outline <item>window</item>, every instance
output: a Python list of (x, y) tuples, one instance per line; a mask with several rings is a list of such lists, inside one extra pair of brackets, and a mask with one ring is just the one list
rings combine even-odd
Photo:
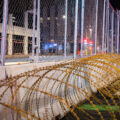
[[(32, 13), (28, 13), (28, 27), (29, 29), (33, 29), (33, 14)], [(36, 22), (35, 29), (37, 29), (37, 14), (36, 17)]]
[(56, 4), (55, 9), (55, 17), (59, 16), (58, 15), (58, 6)]
[(57, 20), (55, 20), (54, 28), (54, 32), (57, 37), (58, 32), (57, 25)]
[(31, 29), (33, 28), (33, 14), (32, 13), (28, 13), (28, 28)]
[(2, 19), (2, 15), (0, 18), (0, 22), (1, 24), (3, 20)]
[(18, 53), (16, 54), (23, 53), (24, 41), (24, 37), (23, 36), (13, 35), (13, 52), (14, 54)]
[(24, 27), (24, 13), (20, 12), (22, 13), (13, 13), (13, 25), (15, 26)]
[(40, 31), (42, 35), (43, 32), (43, 23), (40, 23)]
[(50, 36), (50, 21), (47, 22), (48, 30), (48, 36)]
[(32, 53), (32, 37), (28, 37), (28, 53)]
[(71, 22), (71, 36), (74, 35), (74, 24), (75, 23)]
[(47, 12), (47, 16), (50, 17), (50, 7), (48, 5)]
[(43, 17), (43, 8), (41, 8), (40, 11), (40, 17)]

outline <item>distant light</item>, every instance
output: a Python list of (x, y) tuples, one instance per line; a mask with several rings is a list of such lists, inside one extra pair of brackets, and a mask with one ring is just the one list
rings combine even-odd
[(93, 46), (93, 41), (90, 41), (89, 44), (91, 46)]
[(59, 45), (58, 49), (59, 51), (63, 49), (62, 45)]
[(67, 16), (63, 15), (63, 19), (67, 18), (65, 17)]
[(97, 47), (98, 52), (100, 49), (100, 47)]
[(54, 39), (51, 39), (51, 42), (54, 42)]
[(84, 43), (87, 43), (87, 40), (85, 38)]
[(49, 48), (53, 48), (53, 44), (49, 44)]
[(83, 42), (85, 43), (83, 44), (88, 44), (88, 40), (86, 39), (85, 38)]
[(50, 20), (50, 17), (48, 17), (47, 20)]
[(58, 46), (57, 45), (57, 43), (54, 43), (54, 47)]
[(49, 49), (48, 48), (48, 44), (45, 45), (45, 50)]
[(92, 28), (88, 29), (91, 31), (89, 32), (92, 32)]
[(42, 19), (44, 18), (40, 17), (40, 21), (44, 20)]
[(90, 45), (89, 49), (92, 50), (92, 47)]

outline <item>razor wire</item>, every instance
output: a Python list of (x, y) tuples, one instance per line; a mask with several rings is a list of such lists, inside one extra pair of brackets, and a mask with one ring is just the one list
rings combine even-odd
[(70, 120), (75, 119), (79, 120), (80, 119), (97, 119), (101, 120), (106, 119), (114, 119), (119, 120), (120, 116), (120, 75), (120, 63), (119, 61), (120, 57), (116, 54), (101, 54), (103, 55), (98, 55), (90, 57), (78, 59), (71, 60), (58, 64), (46, 67), (39, 68), (28, 72), (26, 72), (16, 76), (9, 76), (5, 79), (0, 81), (0, 116), (1, 120), (6, 119), (12, 120), (16, 119), (33, 120), (31, 119), (39, 120), (37, 119), (43, 120), (60, 119), (64, 120), (68, 119)]

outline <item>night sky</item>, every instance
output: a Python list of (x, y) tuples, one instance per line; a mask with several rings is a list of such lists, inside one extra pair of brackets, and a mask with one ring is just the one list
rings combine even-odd
[(119, 9), (120, 11), (120, 0), (110, 0), (110, 1), (112, 5), (115, 9)]
[[(14, 11), (18, 12), (23, 11), (30, 9), (34, 8), (33, 7), (33, 0), (10, 0), (9, 8), (9, 12), (12, 13), (14, 12), (12, 11), (16, 12)], [(48, 4), (51, 5), (56, 3), (62, 0), (41, 0), (42, 5), (41, 6), (43, 7)], [(120, 11), (120, 0), (110, 0), (111, 3), (114, 8), (115, 9), (119, 9)], [(0, 10), (2, 10), (3, 6), (3, 1), (5, 0), (0, 0)], [(2, 11), (0, 11), (0, 14), (2, 14)]]

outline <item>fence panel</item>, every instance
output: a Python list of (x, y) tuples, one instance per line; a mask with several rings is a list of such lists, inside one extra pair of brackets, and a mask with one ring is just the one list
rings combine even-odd
[[(78, 0), (25, 0), (27, 1), (21, 0), (9, 0), (8, 11), (7, 31), (6, 54), (7, 58), (12, 58), (21, 57), (25, 60), (26, 56), (27, 58), (35, 56), (65, 56), (63, 57), (70, 56), (74, 56), (74, 58), (81, 56), (82, 57), (96, 54), (104, 52), (111, 53), (119, 53), (119, 12), (114, 10), (114, 9), (111, 5), (108, 0)], [(0, 1), (0, 43), (1, 45), (2, 28), (3, 10), (3, 6), (4, 0)]]

